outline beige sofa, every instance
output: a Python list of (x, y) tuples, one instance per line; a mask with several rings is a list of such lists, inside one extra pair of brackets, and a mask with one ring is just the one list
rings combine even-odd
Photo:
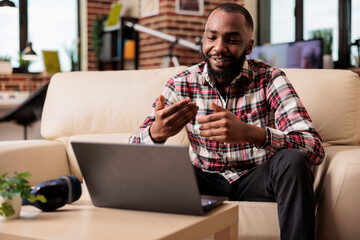
[[(158, 95), (168, 79), (186, 67), (164, 69), (129, 71), (86, 72), (58, 73), (51, 80), (44, 107), (41, 125), (41, 133), (45, 140), (36, 140), (5, 142), (0, 142), (0, 172), (9, 171), (30, 171), (33, 175), (31, 181), (32, 185), (66, 174), (73, 174), (82, 177), (69, 142), (73, 140), (127, 142), (129, 136), (137, 129), (149, 112), (152, 102)], [(314, 170), (315, 176), (314, 186), (316, 198), (317, 239), (335, 239), (348, 240), (360, 238), (360, 149), (357, 145), (360, 139), (360, 79), (355, 73), (343, 70), (314, 70), (284, 69), (304, 103), (316, 127), (324, 141), (326, 156), (323, 164)], [(279, 230), (275, 203), (247, 202), (239, 202), (239, 239), (279, 239)], [(187, 145), (188, 141), (185, 134), (182, 132), (165, 143)]]

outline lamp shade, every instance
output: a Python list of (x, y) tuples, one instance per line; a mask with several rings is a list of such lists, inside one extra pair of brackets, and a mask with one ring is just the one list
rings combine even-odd
[(15, 7), (15, 6), (14, 2), (13, 2), (9, 0), (4, 0), (0, 1), (0, 7)]
[(32, 48), (32, 43), (28, 41), (26, 44), (26, 46), (23, 51), (22, 54), (22, 59), (26, 61), (31, 61), (36, 59), (37, 57), (37, 55)]

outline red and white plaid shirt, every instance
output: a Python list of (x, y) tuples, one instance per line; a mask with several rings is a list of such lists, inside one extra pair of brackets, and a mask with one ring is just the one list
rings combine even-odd
[[(188, 97), (198, 105), (199, 109), (195, 119), (186, 125), (187, 134), (190, 141), (190, 157), (193, 164), (204, 171), (220, 173), (231, 183), (250, 169), (266, 161), (272, 154), (281, 149), (294, 148), (307, 152), (312, 164), (320, 164), (324, 156), (324, 152), (320, 136), (314, 128), (310, 118), (300, 99), (285, 75), (282, 71), (258, 60), (246, 60), (240, 74), (232, 81), (225, 100), (221, 95), (208, 74), (207, 67), (204, 62), (189, 68), (170, 79), (161, 94), (166, 98), (166, 105), (170, 105)], [(214, 112), (210, 106), (210, 102), (214, 102), (220, 106), (229, 110), (244, 122), (269, 129), (271, 133), (271, 143), (262, 150), (252, 144), (245, 142), (237, 144), (226, 144), (201, 137), (199, 128), (198, 119)], [(153, 105), (151, 115), (146, 118), (138, 131), (129, 139), (129, 143), (153, 143), (148, 130), (155, 120), (155, 106), (159, 103), (157, 98)]]

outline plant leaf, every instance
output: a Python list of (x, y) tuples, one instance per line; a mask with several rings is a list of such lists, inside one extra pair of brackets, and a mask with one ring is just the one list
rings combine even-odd
[(33, 175), (31, 173), (27, 172), (21, 172), (23, 173), (19, 173), (18, 172), (17, 177), (22, 178), (29, 178)]
[(14, 176), (8, 177), (7, 178), (7, 173), (2, 174), (0, 177), (0, 194), (2, 197), (11, 199), (16, 196), (20, 195), (23, 199), (27, 199), (31, 202), (38, 200), (41, 202), (46, 202), (46, 198), (42, 195), (33, 196), (31, 193), (32, 189), (27, 178), (30, 178), (32, 175), (28, 172), (24, 172), (20, 173), (14, 172)]
[(8, 217), (14, 214), (15, 212), (14, 208), (11, 206), (12, 205), (6, 202), (3, 202), (1, 205), (0, 209), (0, 213), (3, 217), (4, 214), (7, 218)]

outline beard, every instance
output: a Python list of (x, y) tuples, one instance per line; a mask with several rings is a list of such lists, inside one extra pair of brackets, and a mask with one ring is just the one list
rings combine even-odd
[[(226, 79), (230, 77), (235, 77), (240, 74), (241, 71), (245, 60), (247, 55), (246, 48), (238, 59), (235, 59), (235, 57), (228, 57), (221, 53), (217, 54), (211, 54), (205, 55), (201, 46), (201, 54), (203, 59), (206, 63), (208, 68), (208, 71), (209, 75), (215, 79)], [(233, 61), (231, 65), (224, 70), (220, 71), (217, 71), (212, 68), (209, 60), (212, 56), (225, 57), (226, 57)]]

